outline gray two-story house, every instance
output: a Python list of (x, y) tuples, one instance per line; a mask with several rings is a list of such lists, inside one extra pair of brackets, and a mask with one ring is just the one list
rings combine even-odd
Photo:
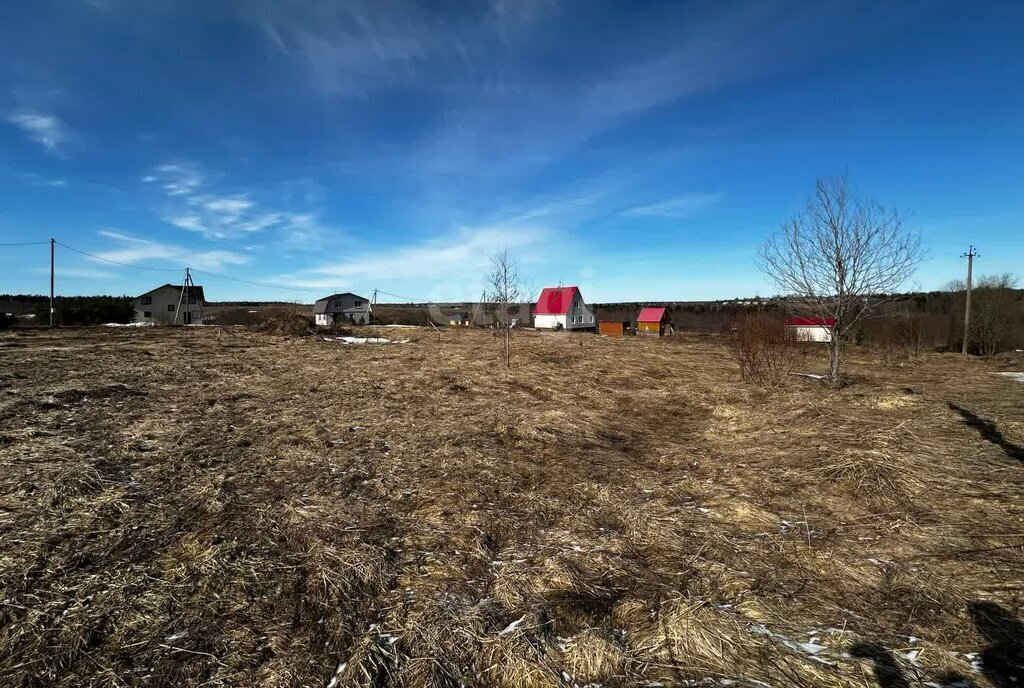
[(369, 301), (364, 297), (350, 293), (338, 293), (320, 299), (315, 302), (314, 311), (316, 326), (329, 326), (336, 323), (348, 322), (354, 324), (368, 324), (372, 316), (372, 311)]
[(182, 285), (166, 284), (141, 295), (133, 301), (135, 312), (135, 322), (148, 323), (183, 324), (201, 324), (203, 317), (203, 307), (206, 303), (202, 286), (189, 285), (184, 296)]

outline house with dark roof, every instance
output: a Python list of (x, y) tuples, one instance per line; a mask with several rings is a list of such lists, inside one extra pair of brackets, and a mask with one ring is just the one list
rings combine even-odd
[(372, 316), (372, 310), (369, 300), (364, 297), (350, 293), (338, 293), (317, 300), (314, 305), (314, 313), (316, 325), (321, 326), (329, 326), (336, 323), (368, 324)]
[(539, 329), (569, 330), (588, 329), (593, 329), (597, 326), (593, 309), (586, 305), (578, 286), (560, 286), (558, 287), (547, 287), (542, 290), (534, 309), (534, 326)]
[(203, 323), (203, 308), (206, 303), (203, 287), (198, 285), (174, 285), (168, 283), (136, 297), (133, 301), (135, 312), (135, 322), (144, 323), (182, 324), (189, 325)]

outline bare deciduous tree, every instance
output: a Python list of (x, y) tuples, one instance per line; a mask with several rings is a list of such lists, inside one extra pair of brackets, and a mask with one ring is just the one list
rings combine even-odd
[(900, 212), (872, 201), (853, 198), (846, 177), (817, 180), (814, 194), (805, 209), (783, 225), (759, 250), (758, 265), (784, 294), (791, 297), (791, 309), (801, 314), (835, 319), (830, 347), (830, 381), (833, 387), (841, 386), (840, 357), (842, 343), (858, 323), (891, 297), (916, 269), (922, 255), (920, 237), (906, 229)]
[(491, 255), (491, 271), (485, 276), (486, 288), (486, 300), (495, 305), (496, 326), (503, 330), (504, 348), (504, 358), (506, 367), (511, 367), (512, 337), (512, 311), (518, 308), (520, 302), (525, 296), (525, 288), (516, 263), (511, 257), (507, 247)]

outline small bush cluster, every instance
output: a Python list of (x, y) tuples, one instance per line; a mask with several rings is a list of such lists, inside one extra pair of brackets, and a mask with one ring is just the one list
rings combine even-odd
[(740, 375), (743, 380), (770, 387), (780, 386), (788, 380), (802, 357), (802, 350), (800, 345), (792, 334), (787, 332), (781, 320), (763, 315), (751, 315), (738, 320), (732, 328), (728, 336), (729, 347), (740, 369)]

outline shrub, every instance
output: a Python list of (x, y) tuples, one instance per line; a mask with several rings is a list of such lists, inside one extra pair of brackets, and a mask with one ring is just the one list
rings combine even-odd
[(782, 385), (788, 380), (802, 357), (802, 348), (793, 335), (788, 333), (780, 320), (762, 315), (751, 315), (738, 320), (732, 328), (728, 336), (729, 347), (740, 368), (740, 375), (743, 380), (770, 387)]
[(17, 318), (15, 316), (4, 313), (0, 313), (0, 331), (7, 330), (13, 328), (17, 322)]
[(883, 361), (889, 365), (905, 365), (920, 354), (927, 347), (928, 337), (925, 319), (918, 315), (888, 318), (874, 322), (866, 335), (866, 343), (879, 354)]

